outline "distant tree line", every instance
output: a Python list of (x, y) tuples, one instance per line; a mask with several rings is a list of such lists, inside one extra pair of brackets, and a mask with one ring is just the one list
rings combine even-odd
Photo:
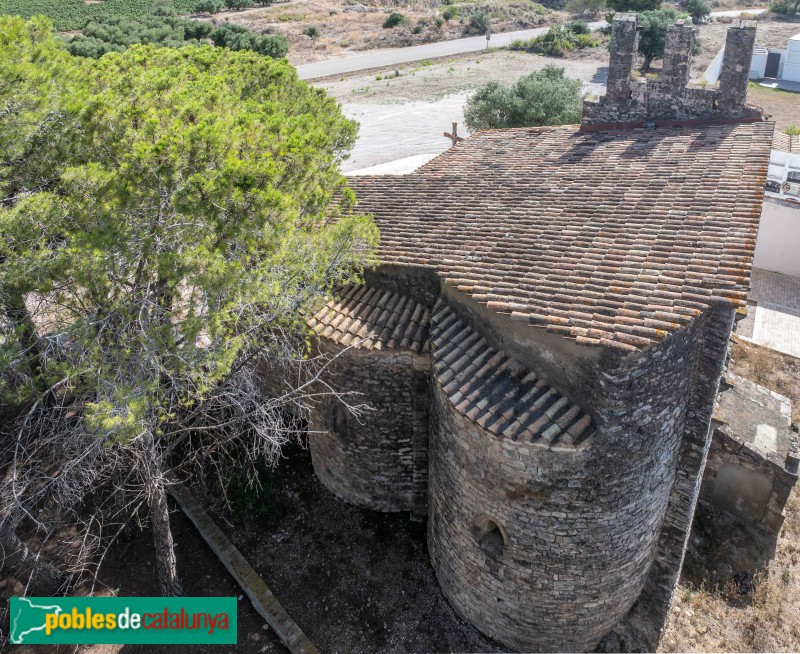
[(235, 51), (250, 50), (266, 56), (281, 58), (286, 55), (288, 44), (284, 36), (257, 34), (245, 27), (228, 23), (217, 26), (209, 22), (180, 18), (172, 7), (160, 6), (153, 13), (139, 17), (104, 15), (89, 20), (83, 28), (82, 34), (72, 37), (67, 45), (71, 55), (97, 58), (109, 52), (122, 52), (135, 43), (150, 44), (165, 47), (182, 47), (188, 45), (197, 45), (209, 39), (218, 47), (225, 47)]

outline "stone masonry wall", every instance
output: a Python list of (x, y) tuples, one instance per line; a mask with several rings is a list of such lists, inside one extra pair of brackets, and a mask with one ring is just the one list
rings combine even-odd
[[(309, 442), (315, 474), (326, 487), (345, 501), (380, 511), (412, 511), (425, 514), (425, 490), (427, 486), (427, 381), (429, 373), (429, 357), (398, 349), (380, 350), (350, 349), (340, 355), (329, 367), (328, 381), (339, 391), (353, 393), (345, 398), (349, 404), (362, 404), (372, 407), (358, 418), (345, 410), (336, 398), (328, 398), (312, 409), (309, 430)], [(341, 348), (322, 339), (321, 348), (337, 354)]]
[(670, 124), (675, 122), (742, 121), (763, 120), (763, 113), (760, 109), (746, 105), (748, 77), (756, 29), (755, 24), (749, 21), (737, 21), (728, 29), (719, 88), (687, 88), (695, 29), (681, 20), (667, 30), (662, 72), (657, 79), (633, 79), (640, 29), (639, 18), (633, 14), (616, 14), (613, 23), (612, 38), (609, 47), (610, 59), (607, 92), (598, 101), (588, 100), (584, 102), (582, 129), (598, 129), (619, 128), (619, 124), (644, 125)]
[(710, 429), (714, 403), (726, 358), (735, 311), (730, 305), (718, 304), (695, 321), (690, 329), (694, 332), (693, 343), (694, 354), (685, 362), (684, 373), (689, 384), (685, 419), (676, 460), (676, 476), (669, 495), (669, 500), (653, 563), (643, 590), (636, 605), (618, 629), (630, 639), (629, 643), (644, 649), (654, 648), (668, 612), (674, 590), (679, 577), (697, 502), (706, 459), (711, 440)]
[[(491, 436), (447, 404), (438, 381), (434, 379), (432, 407), (428, 542), (433, 565), (445, 594), (457, 610), (480, 629), (510, 647), (524, 651), (591, 651), (628, 611), (641, 592), (654, 558), (671, 492), (680, 463), (682, 436), (688, 423), (694, 358), (698, 352), (699, 329), (693, 325), (645, 352), (598, 367), (593, 404), (597, 430), (588, 449), (572, 453), (554, 452)], [(488, 518), (497, 523), (507, 542), (500, 557), (489, 552), (477, 542)]]

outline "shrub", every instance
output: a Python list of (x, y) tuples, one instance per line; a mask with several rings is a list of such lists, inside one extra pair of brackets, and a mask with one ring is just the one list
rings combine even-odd
[(707, 0), (687, 0), (685, 7), (686, 12), (691, 16), (693, 22), (698, 23), (702, 22), (710, 15), (711, 11), (710, 7), (706, 1)]
[(288, 50), (288, 43), (283, 36), (259, 35), (242, 26), (226, 23), (212, 33), (211, 38), (216, 46), (228, 48), (233, 51), (244, 50), (252, 50), (260, 54), (274, 58), (283, 58)]
[(442, 12), (442, 17), (446, 22), (458, 16), (458, 10), (454, 7), (449, 7)]
[(800, 136), (800, 127), (793, 125), (789, 125), (783, 130), (786, 135), (791, 136)]
[(773, 13), (792, 16), (797, 15), (800, 11), (800, 0), (778, 0), (771, 5), (770, 9)]
[(609, 8), (617, 12), (640, 12), (658, 10), (661, 6), (663, 0), (606, 0), (606, 3)]
[(568, 30), (577, 35), (583, 35), (590, 34), (591, 30), (588, 24), (584, 21), (579, 20), (575, 20), (570, 22), (567, 26)]
[(541, 70), (524, 77), (511, 86), (502, 85), (496, 82), (490, 82), (468, 99), (464, 113), (466, 126), (472, 131), (483, 129), (578, 123), (581, 117), (583, 97), (581, 81), (565, 77), (563, 68), (550, 65)]
[(220, 12), (224, 6), (223, 0), (201, 0), (195, 4), (193, 11), (197, 13), (216, 14)]
[(313, 39), (317, 39), (320, 35), (320, 30), (315, 26), (310, 26), (305, 28), (302, 33), (307, 36), (311, 37)]
[(551, 26), (547, 33), (525, 41), (520, 40), (512, 42), (509, 46), (510, 49), (549, 56), (563, 56), (569, 52), (584, 47), (593, 47), (602, 43), (602, 36), (592, 33), (576, 33), (568, 26)]
[(384, 21), (383, 26), (384, 29), (390, 29), (402, 24), (407, 24), (410, 20), (402, 14), (398, 12), (392, 12), (386, 20)]
[(595, 16), (605, 8), (605, 0), (568, 0), (565, 6), (566, 11), (574, 14)]
[(253, 0), (225, 0), (225, 6), (232, 9), (236, 9), (241, 10), (255, 6)]
[(489, 23), (489, 19), (485, 13), (481, 11), (477, 11), (471, 15), (469, 19), (468, 30), (475, 33), (483, 34), (489, 31), (490, 24)]

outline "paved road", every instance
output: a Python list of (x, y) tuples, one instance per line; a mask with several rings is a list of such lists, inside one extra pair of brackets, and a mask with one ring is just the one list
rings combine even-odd
[[(308, 80), (374, 68), (380, 68), (400, 64), (484, 50), (487, 42), (485, 36), (472, 37), (403, 48), (372, 50), (369, 53), (296, 66), (300, 79)], [(504, 47), (518, 39), (529, 39), (545, 33), (549, 27), (493, 34), (489, 42), (491, 48)], [(606, 25), (605, 20), (588, 24), (593, 30)]]
[[(307, 80), (371, 69), (465, 53), (481, 51), (485, 49), (487, 44), (485, 36), (478, 36), (402, 48), (375, 50), (365, 54), (356, 55), (297, 66), (300, 79)], [(548, 31), (549, 27), (493, 34), (489, 42), (490, 47), (496, 48), (508, 46), (512, 41), (519, 39), (529, 39), (542, 34)], [(735, 17), (745, 12), (756, 14), (764, 13), (767, 9), (712, 11), (711, 16)], [(607, 26), (606, 20), (589, 23), (592, 30)]]

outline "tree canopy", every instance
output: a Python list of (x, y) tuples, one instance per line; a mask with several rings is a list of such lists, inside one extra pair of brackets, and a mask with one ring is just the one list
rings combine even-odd
[(520, 79), (513, 85), (508, 86), (493, 82), (489, 82), (468, 99), (464, 112), (466, 125), (472, 131), (483, 129), (578, 123), (581, 119), (583, 95), (580, 81), (566, 77), (563, 68), (549, 65)]
[(667, 28), (674, 24), (679, 15), (675, 9), (669, 7), (653, 11), (646, 11), (641, 13), (641, 23), (642, 27), (640, 35), (638, 50), (644, 57), (642, 72), (648, 72), (653, 60), (663, 57), (666, 41)]
[[(34, 493), (14, 493), (16, 511), (30, 516), (57, 495), (62, 516), (88, 496), (125, 492), (141, 500), (154, 518), (157, 552), (172, 554), (163, 484), (170, 452), (190, 434), (192, 448), (208, 438), (214, 453), (239, 467), (274, 460), (284, 440), (276, 404), (261, 396), (251, 377), (258, 357), (283, 354), (302, 359), (307, 328), (302, 316), (340, 285), (357, 280), (362, 269), (373, 262), (378, 233), (370, 218), (352, 212), (353, 198), (338, 167), (355, 140), (356, 125), (344, 117), (333, 99), (301, 82), (286, 61), (204, 45), (176, 49), (139, 45), (96, 59), (71, 59), (47, 22), (0, 17), (0, 78), (1, 126), (22, 125), (21, 133), (1, 136), (6, 201), (0, 210), (0, 312), (4, 317), (0, 339), (0, 399), (5, 404), (32, 407), (14, 427), (23, 450), (0, 448), (2, 457), (15, 457), (13, 483)], [(73, 145), (68, 149), (44, 147), (46, 156), (54, 158), (47, 183), (17, 167), (28, 156), (30, 169), (39, 169), (25, 136), (43, 131)], [(164, 592), (179, 591), (169, 556), (158, 564)], [(22, 481), (70, 461), (70, 473), (58, 474), (45, 484)], [(73, 71), (68, 88), (53, 80), (54, 69)]]

